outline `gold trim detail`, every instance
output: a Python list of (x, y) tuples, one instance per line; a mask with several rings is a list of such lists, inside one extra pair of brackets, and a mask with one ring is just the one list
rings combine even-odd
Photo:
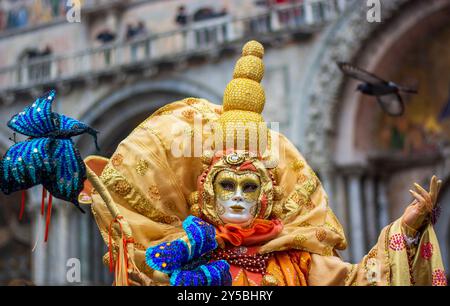
[[(145, 216), (157, 222), (169, 224), (179, 221), (177, 217), (168, 215), (160, 211), (154, 207), (152, 203), (139, 192), (133, 185), (128, 182), (126, 178), (122, 175), (115, 169), (109, 166), (107, 166), (102, 173), (100, 178), (103, 183), (111, 190), (115, 192), (119, 195), (134, 209)], [(117, 188), (117, 186), (122, 186), (121, 188)]]
[(112, 165), (116, 167), (122, 165), (123, 161), (124, 160), (123, 155), (119, 154), (121, 153), (116, 153), (111, 159), (111, 161)]
[(136, 166), (136, 171), (139, 175), (144, 176), (147, 171), (149, 167), (149, 165), (147, 161), (143, 159), (142, 159), (140, 160), (139, 160)]

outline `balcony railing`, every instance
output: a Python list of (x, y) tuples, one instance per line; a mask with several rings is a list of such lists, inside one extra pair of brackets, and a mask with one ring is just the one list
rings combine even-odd
[(88, 76), (93, 76), (116, 72), (128, 68), (149, 66), (156, 63), (171, 61), (180, 58), (203, 54), (244, 39), (250, 37), (262, 37), (281, 33), (296, 32), (312, 33), (337, 17), (345, 9), (342, 5), (345, 1), (326, 1), (305, 2), (297, 5), (278, 6), (261, 14), (240, 18), (234, 18), (228, 15), (194, 23), (188, 26), (169, 32), (146, 35), (131, 41), (115, 43), (70, 54), (48, 56), (22, 62), (12, 66), (0, 69), (0, 92), (9, 92), (27, 89), (48, 84), (70, 81)]

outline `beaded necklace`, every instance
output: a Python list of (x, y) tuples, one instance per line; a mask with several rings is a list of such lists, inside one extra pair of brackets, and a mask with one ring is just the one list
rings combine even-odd
[(265, 275), (268, 261), (273, 254), (272, 253), (262, 254), (246, 254), (248, 248), (242, 247), (237, 248), (225, 249), (217, 248), (211, 255), (212, 260), (219, 260), (224, 259), (230, 264), (240, 267), (248, 271)]

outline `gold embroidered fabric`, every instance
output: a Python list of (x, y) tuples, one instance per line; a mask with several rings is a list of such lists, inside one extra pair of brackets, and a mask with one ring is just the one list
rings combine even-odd
[[(181, 222), (191, 213), (189, 202), (192, 193), (197, 190), (197, 179), (204, 169), (202, 157), (174, 156), (170, 148), (177, 144), (182, 151), (189, 145), (184, 139), (183, 130), (188, 127), (193, 128), (193, 122), (182, 114), (194, 108), (200, 114), (203, 124), (218, 119), (220, 107), (202, 99), (189, 98), (164, 106), (164, 114), (159, 111), (140, 124), (119, 146), (101, 175), (101, 180), (111, 194), (122, 215), (131, 226), (135, 241), (146, 247), (164, 241), (172, 240), (182, 235)], [(285, 224), (284, 229), (280, 236), (263, 246), (262, 250), (266, 252), (296, 248), (330, 256), (334, 247), (341, 249), (345, 246), (345, 239), (340, 225), (328, 207), (326, 197), (316, 176), (293, 145), (280, 134), (280, 153), (278, 166), (274, 170), (278, 184), (283, 190), (272, 206), (280, 208), (277, 213), (275, 208), (271, 215), (281, 218)], [(99, 194), (93, 194), (93, 207), (98, 225), (103, 233), (107, 233), (109, 225), (112, 219)], [(303, 169), (291, 168), (291, 163), (304, 163)], [(144, 252), (137, 250), (136, 254), (144, 261)], [(203, 140), (208, 141), (208, 131), (204, 131)], [(305, 176), (302, 180), (298, 181), (298, 176)], [(304, 239), (298, 239), (301, 235)]]
[[(276, 204), (282, 208), (278, 216), (284, 221), (284, 230), (278, 237), (262, 246), (261, 252), (295, 249), (310, 251), (312, 260), (308, 281), (308, 285), (408, 285), (413, 284), (432, 285), (441, 285), (445, 283), (445, 276), (437, 240), (431, 225), (423, 232), (412, 262), (408, 261), (405, 244), (398, 237), (403, 234), (399, 220), (383, 230), (376, 246), (357, 264), (346, 263), (336, 256), (336, 250), (344, 249), (346, 244), (342, 228), (329, 207), (326, 195), (317, 178), (299, 155), (285, 139), (281, 141), (287, 146), (277, 168), (279, 182), (285, 189), (284, 196)], [(161, 117), (155, 116), (133, 132), (119, 147), (117, 151), (124, 157), (123, 162), (114, 166), (113, 158), (100, 176), (102, 181), (111, 193), (117, 206), (132, 229), (135, 242), (134, 262), (139, 270), (152, 278), (153, 271), (145, 265), (145, 248), (163, 241), (170, 241), (182, 236), (181, 221), (190, 214), (188, 200), (196, 186), (196, 178), (203, 168), (201, 158), (185, 158), (170, 160), (178, 166), (170, 168), (166, 152), (162, 148), (160, 139), (146, 129), (147, 124), (159, 131), (154, 120)], [(97, 193), (92, 193), (93, 201), (92, 210), (105, 242), (108, 242), (108, 229), (112, 218), (101, 198)], [(144, 181), (134, 168), (140, 162), (141, 156), (154, 157), (147, 160), (150, 165)], [(117, 248), (117, 241), (120, 237), (117, 227), (113, 227), (113, 247)], [(304, 165), (300, 170), (290, 166), (294, 160), (301, 160)], [(306, 175), (300, 186), (296, 175)], [(177, 104), (174, 108), (184, 108), (188, 106)], [(409, 264), (412, 264), (413, 276), (410, 275)], [(165, 173), (164, 180), (158, 179), (161, 173)], [(109, 258), (105, 255), (105, 262), (109, 263)], [(296, 195), (302, 195), (297, 202)], [(160, 134), (165, 135), (162, 128)], [(145, 148), (145, 141), (149, 147)]]
[(309, 285), (332, 285), (363, 286), (392, 286), (428, 285), (439, 286), (445, 285), (445, 274), (439, 249), (439, 245), (432, 226), (428, 225), (422, 234), (412, 260), (408, 260), (407, 251), (408, 246), (403, 238), (401, 220), (397, 220), (382, 230), (377, 243), (363, 259), (357, 264), (346, 263), (334, 256), (321, 256), (313, 253), (309, 281)]
[[(207, 187), (204, 194), (198, 194), (198, 180), (211, 157), (205, 149), (212, 141), (212, 130), (203, 127), (209, 123), (222, 122), (237, 111), (247, 119), (263, 120), (259, 113), (264, 105), (264, 96), (260, 93), (263, 68), (262, 62), (263, 50), (259, 44), (251, 43), (244, 48), (242, 60), (237, 64), (234, 79), (227, 88), (224, 100), (226, 109), (202, 99), (189, 98), (166, 105), (143, 122), (125, 139), (121, 142), (100, 176), (101, 182), (110, 194), (123, 219), (131, 228), (134, 246), (133, 261), (138, 269), (153, 279), (153, 271), (145, 265), (145, 248), (183, 236), (182, 221), (191, 214), (199, 212), (199, 196), (209, 207), (209, 219), (214, 219), (212, 177), (205, 177)], [(328, 204), (328, 198), (317, 176), (294, 145), (285, 136), (269, 130), (269, 150), (262, 158), (259, 167), (268, 169), (263, 178), (263, 190), (268, 196), (268, 206), (266, 218), (279, 218), (283, 224), (283, 230), (277, 237), (259, 246), (259, 253), (295, 250), (311, 253), (311, 263), (307, 284), (312, 285), (385, 285), (428, 284), (443, 285), (445, 277), (438, 243), (431, 225), (422, 233), (418, 247), (410, 253), (402, 239), (402, 228), (398, 220), (383, 230), (376, 245), (357, 265), (344, 262), (338, 257), (338, 251), (345, 249), (347, 245), (342, 227)], [(108, 244), (109, 227), (113, 219), (106, 205), (98, 193), (92, 192), (92, 210), (103, 238)], [(112, 228), (114, 255), (121, 236), (116, 222)], [(257, 87), (254, 96), (237, 94), (238, 84), (245, 85), (242, 90)], [(268, 285), (279, 285), (269, 275), (263, 282)], [(247, 97), (257, 97), (257, 109), (247, 105), (252, 100)], [(244, 114), (250, 110), (259, 116), (255, 118)], [(198, 136), (201, 140), (198, 148)]]

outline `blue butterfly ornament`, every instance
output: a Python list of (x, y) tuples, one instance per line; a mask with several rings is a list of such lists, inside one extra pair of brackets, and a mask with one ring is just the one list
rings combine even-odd
[(86, 178), (86, 168), (79, 152), (72, 141), (72, 137), (88, 133), (93, 137), (98, 151), (97, 138), (97, 131), (82, 122), (51, 111), (56, 92), (52, 90), (36, 100), (32, 105), (27, 107), (20, 113), (13, 116), (7, 124), (13, 131), (29, 137), (27, 140), (13, 144), (0, 161), (0, 188), (6, 195), (17, 191), (26, 189), (40, 184), (55, 197), (72, 203), (82, 211), (78, 202), (78, 196), (82, 189)]

